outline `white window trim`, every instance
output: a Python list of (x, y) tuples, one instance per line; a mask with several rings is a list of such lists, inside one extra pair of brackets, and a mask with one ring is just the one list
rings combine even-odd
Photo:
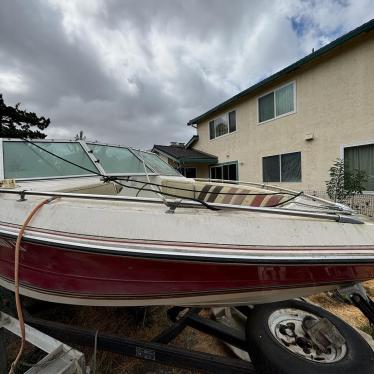
[[(302, 183), (303, 175), (302, 169), (303, 171), (302, 164), (302, 151), (292, 151), (294, 152), (290, 152), (278, 154), (273, 155), (263, 156), (261, 162), (263, 159), (264, 158), (269, 157), (278, 156), (279, 162), (279, 170), (280, 180), (278, 181), (274, 181), (266, 182), (264, 181), (263, 168), (263, 163), (262, 166), (262, 179), (263, 183)], [(301, 173), (301, 177), (300, 181), (283, 181), (282, 178), (282, 169), (281, 156), (284, 155), (292, 154), (293, 153), (300, 153), (300, 161)]]
[(374, 139), (366, 141), (362, 141), (360, 142), (349, 144), (344, 144), (340, 145), (340, 159), (341, 157), (344, 161), (344, 152), (345, 148), (347, 148), (361, 146), (369, 145), (374, 144)]
[[(366, 141), (363, 141), (356, 143), (340, 145), (340, 157), (343, 161), (344, 163), (344, 152), (345, 148), (357, 147), (362, 146), (374, 144), (374, 139)], [(372, 190), (368, 191), (363, 191), (363, 194), (372, 195), (374, 195), (374, 191), (370, 191)]]
[[(230, 110), (227, 112), (226, 112), (219, 116), (215, 117), (215, 118), (208, 121), (208, 141), (213, 141), (235, 133), (237, 132), (237, 108)], [(223, 116), (227, 116), (228, 126), (228, 130), (229, 128), (229, 113), (232, 113), (230, 112), (235, 112), (236, 120), (236, 127), (235, 131), (229, 132), (228, 132), (225, 134), (218, 136), (216, 136), (212, 139), (210, 139), (210, 123), (211, 121), (215, 121), (218, 118)]]
[[(288, 116), (297, 113), (297, 104), (296, 97), (297, 97), (296, 93), (297, 89), (296, 80), (292, 81), (290, 81), (285, 84), (276, 87), (259, 96), (256, 97), (257, 113), (257, 124), (260, 125), (276, 120), (280, 118)], [(286, 86), (291, 85), (289, 84), (293, 84), (294, 86), (293, 94), (294, 98), (294, 110), (277, 116), (276, 113), (275, 91), (276, 91)], [(259, 115), (259, 99), (271, 93), (274, 92), (274, 117), (265, 121), (260, 122)]]

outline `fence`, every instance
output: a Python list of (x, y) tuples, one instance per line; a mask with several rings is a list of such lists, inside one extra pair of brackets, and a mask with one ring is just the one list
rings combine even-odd
[[(374, 217), (374, 194), (358, 194), (351, 197), (347, 198), (340, 203), (346, 204), (359, 213), (370, 217)], [(318, 197), (326, 199), (329, 199), (327, 192), (322, 190), (308, 190), (310, 191), (305, 191), (305, 193)]]

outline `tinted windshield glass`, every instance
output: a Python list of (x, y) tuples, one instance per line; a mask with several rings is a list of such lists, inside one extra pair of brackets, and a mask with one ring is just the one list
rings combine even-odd
[[(4, 174), (5, 178), (9, 178), (22, 179), (67, 176), (86, 175), (91, 173), (58, 158), (29, 143), (14, 141), (16, 142), (3, 141)], [(39, 146), (65, 159), (90, 170), (97, 172), (96, 168), (79, 143), (67, 142), (33, 142)]]
[(140, 157), (144, 157), (144, 159), (145, 163), (155, 170), (157, 174), (168, 176), (181, 176), (177, 171), (168, 164), (161, 159), (156, 154), (148, 152), (140, 151), (136, 150), (138, 151), (136, 151), (139, 156)]
[[(145, 173), (144, 168), (143, 162), (140, 160), (132, 153), (126, 148), (96, 144), (87, 144), (92, 150), (95, 157), (99, 160), (100, 164), (108, 174), (118, 174)], [(148, 167), (146, 172), (153, 173)]]

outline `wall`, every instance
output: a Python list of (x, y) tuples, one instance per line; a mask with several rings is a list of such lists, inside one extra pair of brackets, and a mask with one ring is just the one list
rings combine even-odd
[[(262, 157), (272, 155), (301, 151), (302, 167), (302, 182), (280, 183), (284, 187), (309, 190), (323, 188), (328, 177), (328, 170), (336, 158), (341, 156), (342, 145), (353, 145), (374, 140), (374, 35), (372, 31), (363, 42), (351, 42), (349, 47), (340, 47), (339, 51), (308, 68), (304, 67), (276, 84), (258, 92), (253, 96), (228, 108), (224, 112), (218, 113), (198, 125), (199, 140), (193, 148), (218, 156), (220, 162), (239, 161), (239, 179), (262, 182)], [(291, 81), (296, 81), (296, 113), (261, 124), (257, 120), (257, 98), (272, 89)], [(237, 126), (236, 132), (209, 141), (209, 121), (230, 110), (236, 110)], [(306, 133), (314, 133), (314, 140), (308, 141), (304, 140)]]

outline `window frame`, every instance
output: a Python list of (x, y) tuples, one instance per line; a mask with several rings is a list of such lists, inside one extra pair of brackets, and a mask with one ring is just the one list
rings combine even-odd
[[(213, 141), (220, 138), (233, 134), (237, 132), (237, 109), (235, 108), (231, 110), (226, 112), (221, 115), (214, 118), (208, 121), (208, 139), (209, 141)], [(214, 126), (214, 130), (215, 134), (214, 138), (211, 138), (210, 127), (210, 123), (213, 122), (219, 118), (220, 117), (227, 117), (228, 132), (222, 135), (216, 136), (216, 129)], [(233, 112), (235, 112), (235, 130), (230, 132), (230, 129), (229, 114)]]
[[(365, 141), (349, 144), (344, 144), (340, 145), (340, 157), (345, 163), (344, 155), (346, 147), (347, 148), (357, 147), (370, 145), (374, 144), (374, 139), (366, 141)], [(367, 190), (363, 191), (363, 194), (372, 195), (374, 195), (374, 190)]]
[[(179, 173), (185, 177), (186, 178), (197, 178), (197, 171), (197, 167), (193, 167), (187, 166), (188, 167), (182, 166), (178, 168)], [(193, 169), (195, 170), (195, 174), (196, 176), (194, 177), (187, 177), (185, 172), (186, 170), (187, 169)], [(183, 169), (183, 173), (182, 171)]]
[(230, 161), (228, 162), (220, 163), (212, 165), (209, 166), (209, 179), (212, 180), (212, 168), (222, 167), (222, 177), (223, 175), (223, 166), (228, 165), (236, 165), (236, 175), (237, 179), (235, 180), (226, 180), (222, 178), (220, 179), (215, 178), (216, 180), (231, 181), (239, 181), (239, 162), (237, 161)]
[[(261, 160), (262, 162), (262, 179), (263, 183), (302, 183), (302, 179), (303, 175), (302, 170), (302, 152), (300, 151), (291, 151), (293, 152), (289, 152), (280, 154), (274, 154), (266, 156), (263, 156)], [(292, 154), (296, 154), (294, 153), (299, 153), (300, 155), (300, 180), (296, 181), (284, 181), (282, 177), (282, 156)], [(264, 181), (263, 159), (269, 157), (274, 157), (276, 156), (278, 157), (279, 167), (279, 177), (280, 175), (279, 181)]]
[[(297, 113), (297, 109), (296, 92), (297, 89), (296, 80), (293, 80), (281, 85), (274, 88), (256, 97), (257, 113), (257, 125), (261, 125), (275, 120), (284, 117)], [(289, 85), (293, 83), (293, 94), (294, 106), (294, 110), (277, 116), (276, 113), (276, 91), (277, 91)], [(274, 117), (270, 119), (264, 121), (260, 121), (260, 114), (259, 99), (266, 96), (271, 93), (274, 93)]]

